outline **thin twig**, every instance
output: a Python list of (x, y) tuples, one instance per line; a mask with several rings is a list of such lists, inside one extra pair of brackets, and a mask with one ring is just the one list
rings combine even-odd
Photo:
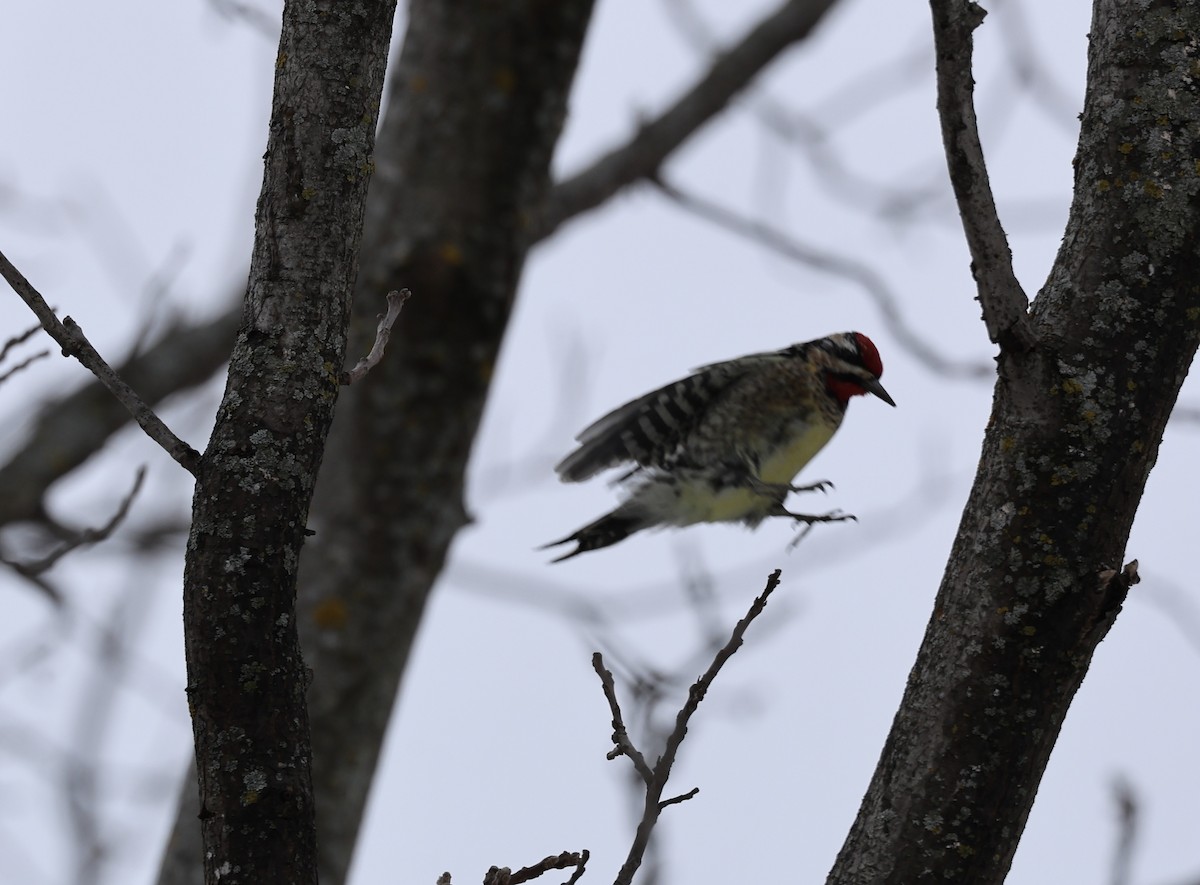
[[(781, 571), (777, 569), (768, 577), (764, 590), (754, 601), (746, 615), (736, 624), (728, 641), (716, 653), (708, 668), (690, 688), (687, 700), (676, 716), (675, 727), (667, 738), (663, 752), (652, 769), (652, 777), (647, 782), (643, 814), (626, 860), (613, 885), (629, 885), (641, 864), (652, 832), (663, 809), (691, 798), (697, 794), (698, 788), (663, 801), (662, 796), (679, 748), (686, 734), (691, 716), (695, 713), (722, 667), (743, 643), (744, 635), (751, 622), (762, 613), (771, 594), (779, 584)], [(602, 657), (597, 653), (593, 658), (593, 664), (605, 686), (605, 694), (614, 712), (614, 742), (618, 751), (610, 753), (609, 759), (616, 755), (641, 756), (625, 735), (623, 744), (619, 738), (617, 724), (622, 721), (615, 691), (610, 690), (611, 674), (606, 683)]]
[(1129, 783), (1123, 778), (1117, 778), (1113, 785), (1113, 797), (1117, 806), (1118, 818), (1118, 834), (1113, 859), (1111, 881), (1112, 885), (1129, 885), (1131, 880), (1132, 864), (1138, 826), (1138, 804), (1137, 797)]
[(8, 339), (0, 349), (0, 363), (4, 360), (11, 349), (25, 342), (35, 334), (42, 328), (40, 324), (35, 324), (23, 332)]
[[(31, 420), (27, 440), (0, 462), (0, 487), (14, 492), (0, 497), (0, 526), (22, 521), (45, 522), (43, 501), (47, 489), (62, 477), (72, 472), (103, 446), (105, 441), (130, 422), (129, 412), (93, 376), (79, 388), (47, 401)], [(227, 359), (242, 317), (240, 312), (226, 312), (212, 321), (195, 326), (180, 326), (164, 331), (158, 341), (142, 353), (122, 361), (115, 369), (152, 407), (172, 395), (204, 383)]]
[[(899, 56), (853, 73), (845, 83), (831, 85), (829, 93), (819, 98), (819, 103), (804, 111), (772, 96), (765, 87), (756, 88), (744, 104), (767, 131), (803, 152), (816, 173), (815, 184), (842, 200), (893, 222), (942, 196), (945, 185), (939, 169), (935, 181), (922, 172), (923, 181), (915, 184), (911, 175), (905, 186), (894, 187), (889, 181), (868, 179), (847, 163), (845, 154), (832, 143), (833, 133), (905, 93), (923, 87), (932, 53), (927, 30), (920, 32), (914, 46)], [(698, 54), (711, 54), (718, 45), (718, 29), (703, 17), (694, 0), (665, 0), (664, 5), (680, 34)], [(892, 47), (914, 42), (898, 35), (892, 37)]]
[(38, 292), (11, 262), (0, 251), (0, 273), (37, 316), (43, 329), (61, 346), (64, 355), (73, 356), (94, 374), (109, 391), (129, 412), (150, 438), (160, 445), (174, 460), (194, 475), (199, 471), (200, 453), (177, 437), (145, 402), (107, 364), (87, 339), (78, 325), (68, 316), (60, 322), (54, 312)]
[(143, 466), (138, 469), (132, 487), (123, 499), (112, 517), (103, 525), (98, 528), (84, 530), (42, 558), (28, 562), (18, 562), (6, 559), (0, 559), (17, 573), (41, 586), (41, 582), (36, 580), (67, 554), (82, 547), (92, 545), (107, 539), (126, 517), (133, 501), (139, 492), (147, 469)]
[(562, 885), (576, 885), (586, 871), (586, 864), (590, 857), (589, 851), (585, 849), (581, 853), (581, 858), (570, 878)]
[(1027, 316), (1028, 298), (1013, 272), (1011, 250), (997, 213), (979, 137), (973, 94), (974, 82), (972, 70), (973, 32), (982, 22), (986, 12), (972, 0), (931, 0), (936, 57), (937, 103), (949, 173), (972, 260), (972, 270), (978, 286), (978, 296), (989, 338), (1006, 350), (1026, 351), (1035, 343)]
[(596, 651), (592, 659), (593, 666), (601, 681), (604, 694), (609, 704), (612, 715), (613, 732), (612, 737), (614, 748), (606, 755), (609, 760), (623, 754), (628, 757), (645, 783), (649, 785), (653, 779), (653, 773), (642, 754), (633, 744), (628, 734), (616, 694), (614, 680), (611, 672), (605, 667), (602, 654)]
[(210, 0), (210, 5), (217, 14), (232, 21), (246, 24), (254, 31), (274, 44), (279, 40), (280, 23), (278, 15), (271, 15), (250, 3), (239, 0)]
[(690, 791), (659, 802), (659, 806), (660, 810), (674, 804), (679, 804), (692, 798), (699, 793), (699, 787), (693, 787)]
[(606, 153), (580, 172), (554, 185), (541, 212), (531, 229), (533, 243), (546, 238), (567, 220), (596, 207), (621, 189), (656, 174), (669, 156), (683, 143), (723, 109), (760, 74), (763, 69), (789, 47), (807, 37), (834, 4), (834, 0), (790, 0), (757, 23), (740, 41), (716, 57), (699, 80), (659, 116), (642, 124), (628, 142)]
[(2, 383), (15, 374), (21, 371), (38, 360), (49, 356), (51, 351), (44, 351), (34, 354), (0, 374), (0, 383)]
[(340, 376), (340, 384), (349, 386), (364, 377), (383, 357), (391, 332), (392, 327), (399, 315), (405, 302), (411, 297), (411, 292), (406, 288), (399, 291), (393, 290), (387, 294), (387, 312), (378, 316), (379, 321), (375, 341), (368, 355), (359, 360), (353, 368)]
[(1028, 96), (1032, 105), (1041, 110), (1048, 121), (1057, 126), (1072, 140), (1076, 139), (1079, 129), (1077, 116), (1080, 110), (1080, 98), (1074, 95), (1059, 82), (1059, 78), (1048, 63), (1051, 54), (1038, 52), (1034, 32), (1021, 2), (997, 2), (995, 6), (1003, 44), (1009, 59), (1008, 67), (1020, 87)]
[(575, 872), (565, 885), (576, 883), (582, 876), (590, 856), (589, 851), (585, 849), (579, 852), (563, 852), (556, 856), (549, 856), (535, 864), (513, 872), (506, 868), (491, 867), (483, 879), (484, 885), (520, 885), (553, 870), (559, 870), (575, 867)]
[(662, 193), (682, 208), (744, 238), (815, 270), (843, 278), (859, 286), (875, 305), (890, 333), (909, 353), (935, 373), (947, 376), (967, 378), (982, 378), (994, 375), (994, 368), (984, 364), (952, 360), (939, 353), (909, 326), (899, 305), (900, 299), (883, 278), (862, 261), (803, 243), (761, 222), (744, 217), (723, 206), (681, 189), (659, 177), (652, 181)]

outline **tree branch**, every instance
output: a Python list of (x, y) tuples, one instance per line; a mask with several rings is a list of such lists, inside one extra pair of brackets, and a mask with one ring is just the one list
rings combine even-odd
[(781, 572), (777, 568), (768, 578), (764, 590), (754, 601), (747, 613), (735, 626), (727, 643), (719, 649), (707, 669), (690, 688), (687, 700), (676, 716), (675, 726), (667, 738), (663, 752), (652, 769), (648, 768), (643, 755), (634, 747), (626, 734), (611, 675), (604, 666), (602, 654), (593, 654), (593, 667), (600, 676), (605, 695), (613, 712), (615, 750), (608, 753), (609, 760), (621, 754), (628, 756), (646, 783), (646, 790), (643, 813), (627, 858), (615, 880), (615, 885), (629, 885), (640, 866), (654, 828), (661, 813), (666, 807), (688, 800), (698, 793), (698, 788), (664, 800), (662, 796), (680, 746), (686, 735), (689, 723), (722, 667), (742, 645), (747, 628), (763, 612), (771, 594), (779, 584)]
[(0, 349), (0, 363), (6, 358), (10, 350), (26, 341), (43, 328), (41, 327), (40, 323), (32, 326), (25, 331), (8, 339)]
[[(129, 413), (102, 385), (95, 381), (44, 405), (32, 420), (28, 439), (0, 468), (0, 486), (6, 493), (0, 496), (0, 527), (22, 521), (42, 521), (47, 518), (42, 498), (53, 483), (81, 465), (102, 448), (105, 441), (129, 422)], [(172, 394), (205, 382), (227, 359), (242, 311), (230, 311), (202, 325), (169, 328), (153, 346), (123, 362), (116, 371), (152, 405)]]
[(1118, 823), (1118, 836), (1114, 850), (1110, 881), (1111, 885), (1129, 885), (1132, 880), (1132, 862), (1136, 844), (1139, 820), (1139, 805), (1138, 798), (1129, 782), (1122, 778), (1117, 778), (1112, 786), (1113, 799), (1116, 806)]
[[(920, 649), (872, 780), (826, 885), (882, 881), (1001, 885), (1008, 871), (1063, 722), (1101, 641), (1112, 626), (1137, 576), (1136, 560), (1122, 568), (1132, 527), (1172, 409), (1199, 345), (1200, 210), (1193, 157), (1200, 156), (1200, 88), (1195, 79), (1200, 10), (1196, 4), (1138, 4), (1098, 0), (1090, 33), (1087, 91), (1075, 163), (1075, 192), (1062, 246), (1026, 320), (1011, 297), (1005, 309), (1029, 323), (1038, 346), (1022, 353), (1002, 342), (993, 403), (974, 480)], [(976, 7), (950, 4), (960, 18)]]
[(812, 269), (846, 279), (860, 287), (875, 305), (889, 332), (911, 355), (935, 373), (951, 377), (982, 378), (994, 375), (994, 367), (975, 363), (956, 361), (945, 357), (924, 340), (909, 324), (900, 308), (897, 294), (882, 277), (864, 262), (803, 243), (761, 222), (743, 217), (724, 207), (668, 183), (657, 176), (653, 182), (662, 193), (682, 208), (778, 254)]
[(638, 774), (647, 785), (651, 783), (654, 775), (641, 752), (634, 746), (628, 734), (615, 690), (615, 686), (612, 674), (604, 665), (602, 653), (595, 652), (592, 659), (593, 667), (600, 678), (604, 694), (609, 704), (612, 715), (613, 735), (614, 748), (606, 755), (609, 761), (623, 755), (629, 758)]
[[(521, 885), (553, 870), (559, 870), (575, 867), (574, 873), (565, 885), (571, 885), (581, 879), (591, 854), (586, 849), (580, 852), (564, 852), (555, 856), (549, 856), (535, 864), (520, 869), (514, 872), (506, 867), (491, 867), (483, 879), (483, 885)], [(449, 883), (449, 878), (447, 874), (444, 882)], [(444, 881), (439, 877), (439, 884)]]
[(985, 11), (972, 0), (931, 0), (936, 57), (937, 103), (949, 173), (972, 260), (972, 271), (978, 286), (978, 296), (989, 338), (1005, 349), (1028, 350), (1034, 343), (1027, 317), (1028, 300), (1013, 271), (1010, 247), (997, 213), (979, 137), (973, 97), (974, 83), (972, 67), (973, 31), (983, 20)]
[[(132, 486), (110, 519), (98, 528), (82, 530), (50, 553), (36, 560), (25, 562), (20, 562), (1, 557), (0, 560), (22, 576), (32, 581), (43, 590), (48, 590), (48, 585), (37, 579), (68, 553), (81, 547), (95, 544), (107, 539), (126, 517), (134, 499), (140, 491), (146, 473), (144, 465), (138, 469)], [(61, 601), (54, 592), (50, 592), (52, 600), (57, 603)]]
[(594, 161), (590, 166), (555, 185), (531, 231), (531, 243), (545, 239), (568, 220), (598, 206), (621, 189), (656, 174), (664, 162), (682, 143), (722, 110), (786, 49), (809, 35), (837, 0), (789, 0), (749, 31), (737, 44), (718, 56), (699, 80), (659, 116), (642, 124), (632, 139)]
[(39, 293), (1, 251), (0, 253), (0, 273), (35, 314), (48, 334), (60, 345), (65, 356), (73, 356), (94, 374), (115, 398), (124, 406), (146, 434), (168, 453), (174, 460), (194, 475), (198, 472), (200, 456), (197, 451), (177, 437), (131, 387), (114, 372), (85, 337), (80, 327), (68, 316), (61, 322)]
[(42, 351), (32, 355), (0, 373), (0, 384), (19, 372), (29, 367), (33, 363), (50, 355), (50, 351)]

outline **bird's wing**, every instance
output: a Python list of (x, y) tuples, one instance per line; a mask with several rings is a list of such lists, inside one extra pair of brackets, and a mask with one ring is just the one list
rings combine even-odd
[(714, 403), (742, 378), (765, 362), (780, 358), (780, 353), (773, 352), (751, 355), (702, 367), (686, 377), (659, 388), (608, 413), (586, 428), (577, 437), (580, 446), (554, 468), (563, 481), (574, 482), (585, 480), (606, 469), (629, 461), (639, 467), (660, 466), (675, 453), (690, 431)]

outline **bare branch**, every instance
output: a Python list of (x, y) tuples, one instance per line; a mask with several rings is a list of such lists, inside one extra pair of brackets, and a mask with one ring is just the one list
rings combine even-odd
[(1111, 885), (1128, 885), (1132, 880), (1132, 862), (1138, 826), (1139, 808), (1136, 795), (1129, 783), (1123, 778), (1117, 778), (1113, 785), (1113, 797), (1118, 811), (1118, 836), (1113, 859)]
[(8, 339), (0, 349), (0, 363), (4, 360), (11, 349), (25, 342), (35, 334), (42, 328), (40, 323), (32, 326), (25, 331)]
[(859, 286), (875, 305), (890, 333), (911, 355), (935, 373), (948, 376), (968, 378), (982, 378), (994, 375), (994, 368), (983, 364), (951, 360), (938, 352), (910, 327), (899, 305), (900, 299), (883, 278), (863, 262), (800, 242), (765, 224), (739, 215), (723, 206), (682, 190), (659, 177), (653, 181), (662, 193), (682, 208), (721, 227), (812, 269), (846, 279)]
[[(652, 832), (663, 809), (691, 798), (698, 793), (698, 788), (663, 801), (662, 796), (679, 748), (687, 732), (688, 724), (723, 666), (742, 644), (744, 635), (751, 622), (763, 612), (769, 597), (779, 583), (781, 572), (777, 568), (768, 578), (764, 590), (754, 601), (746, 615), (736, 624), (728, 641), (716, 653), (708, 668), (690, 688), (687, 700), (676, 716), (675, 727), (667, 738), (662, 755), (658, 759), (647, 782), (643, 814), (627, 858), (615, 880), (615, 885), (629, 885), (641, 864)], [(617, 748), (608, 756), (629, 755), (645, 780), (646, 775), (636, 761), (640, 755), (624, 733), (618, 704), (611, 686), (611, 675), (604, 668), (601, 656), (597, 653), (593, 658), (593, 664), (605, 686), (605, 694), (614, 712), (614, 742)]]
[[(831, 136), (838, 126), (845, 126), (875, 108), (923, 86), (933, 51), (927, 30), (901, 55), (852, 74), (846, 82), (836, 87), (805, 112), (771, 96), (765, 89), (757, 89), (746, 103), (759, 122), (768, 131), (801, 151), (816, 171), (815, 184), (846, 202), (894, 223), (912, 215), (921, 207), (940, 200), (944, 193), (944, 174), (937, 168), (935, 178), (921, 172), (919, 184), (914, 176), (905, 177), (906, 185), (895, 186), (892, 178), (873, 180), (858, 173), (846, 161), (845, 155), (832, 143)], [(711, 53), (717, 44), (717, 30), (705, 21), (693, 0), (665, 0), (664, 5), (681, 35), (698, 53)], [(903, 38), (892, 37), (893, 48), (904, 42)]]
[(411, 296), (411, 292), (406, 288), (399, 291), (390, 291), (386, 297), (388, 306), (386, 313), (378, 316), (379, 322), (375, 341), (368, 355), (364, 357), (350, 370), (342, 373), (339, 380), (342, 385), (350, 385), (364, 377), (382, 358), (391, 334), (391, 330), (405, 303)]
[(605, 667), (602, 654), (597, 652), (593, 654), (593, 667), (600, 678), (605, 696), (608, 701), (613, 718), (612, 723), (614, 731), (612, 737), (614, 748), (606, 755), (610, 761), (620, 755), (628, 756), (640, 776), (647, 785), (651, 784), (654, 775), (641, 752), (632, 744), (627, 731), (616, 694), (612, 673)]
[[(483, 880), (484, 885), (520, 885), (553, 870), (559, 870), (575, 867), (575, 872), (565, 885), (576, 883), (582, 876), (590, 856), (589, 850), (578, 852), (563, 852), (556, 856), (549, 856), (535, 864), (513, 872), (508, 868), (491, 867)], [(443, 874), (448, 885), (449, 881), (449, 874)], [(444, 881), (439, 877), (439, 885)]]
[(981, 23), (986, 12), (971, 0), (931, 0), (936, 54), (937, 103), (950, 178), (960, 212), (989, 338), (1005, 349), (1028, 350), (1034, 339), (1027, 318), (1028, 299), (1013, 271), (1010, 247), (997, 213), (979, 137), (973, 97), (974, 83), (972, 70), (973, 30)]
[(94, 374), (109, 391), (129, 412), (150, 438), (160, 445), (174, 460), (194, 475), (198, 472), (200, 456), (197, 451), (177, 437), (145, 402), (107, 364), (87, 339), (78, 325), (68, 316), (61, 322), (39, 293), (10, 261), (0, 251), (0, 273), (37, 316), (42, 326), (61, 347), (64, 355), (73, 356)]
[(38, 360), (49, 356), (51, 351), (44, 351), (34, 354), (0, 374), (0, 383), (2, 383), (15, 374), (21, 371)]
[(722, 110), (782, 52), (810, 34), (836, 0), (788, 0), (773, 13), (762, 20), (734, 46), (717, 57), (701, 78), (661, 115), (642, 124), (631, 140), (594, 161), (589, 167), (560, 182), (552, 189), (540, 218), (535, 221), (531, 235), (532, 242), (545, 239), (566, 221), (599, 205), (624, 187), (656, 175), (664, 162), (682, 143)]
[[(46, 402), (34, 419), (27, 440), (0, 467), (0, 487), (7, 491), (0, 499), (0, 526), (22, 521), (45, 521), (44, 493), (55, 481), (79, 467), (102, 447), (106, 439), (129, 423), (129, 413), (94, 379), (77, 390)], [(241, 318), (241, 310), (231, 310), (201, 325), (168, 328), (153, 346), (121, 363), (117, 371), (152, 405), (171, 395), (203, 383), (228, 359), (230, 348)]]
[(669, 799), (660, 801), (659, 806), (660, 810), (674, 804), (679, 804), (692, 798), (699, 793), (699, 787), (695, 787), (683, 794), (678, 795)]
[(1033, 31), (1021, 2), (1001, 2), (996, 4), (1002, 39), (1008, 58), (1008, 66), (1020, 87), (1027, 93), (1034, 107), (1040, 109), (1048, 120), (1059, 127), (1073, 139), (1077, 133), (1077, 116), (1081, 108), (1079, 99), (1063, 86), (1043, 55), (1037, 51)]
[(211, 8), (219, 15), (233, 22), (241, 22), (249, 26), (252, 30), (273, 43), (278, 40), (280, 27), (278, 15), (270, 14), (250, 3), (239, 0), (209, 0)]
[(144, 466), (138, 469), (133, 485), (121, 502), (113, 516), (103, 525), (94, 529), (85, 529), (47, 555), (39, 559), (23, 563), (0, 557), (0, 561), (7, 565), (23, 577), (32, 580), (45, 590), (45, 584), (36, 580), (67, 554), (82, 547), (92, 545), (107, 539), (126, 517), (134, 499), (140, 490), (144, 479), (146, 470)]

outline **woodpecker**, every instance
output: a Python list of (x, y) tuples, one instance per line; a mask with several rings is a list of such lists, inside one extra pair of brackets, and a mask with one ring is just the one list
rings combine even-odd
[(702, 522), (741, 522), (752, 529), (769, 516), (786, 516), (808, 524), (852, 518), (838, 513), (814, 516), (789, 512), (783, 505), (788, 493), (828, 488), (827, 482), (795, 487), (791, 481), (839, 429), (850, 398), (870, 393), (892, 406), (896, 404), (879, 382), (883, 365), (875, 345), (864, 333), (848, 332), (793, 345), (779, 351), (753, 354), (699, 368), (690, 375), (621, 406), (584, 429), (576, 438), (580, 445), (554, 468), (563, 482), (580, 482), (621, 463), (634, 466), (617, 481), (626, 484), (627, 496), (616, 509), (575, 532), (540, 549), (576, 542), (575, 548), (552, 562), (615, 544), (638, 531), (656, 526), (685, 526)]

